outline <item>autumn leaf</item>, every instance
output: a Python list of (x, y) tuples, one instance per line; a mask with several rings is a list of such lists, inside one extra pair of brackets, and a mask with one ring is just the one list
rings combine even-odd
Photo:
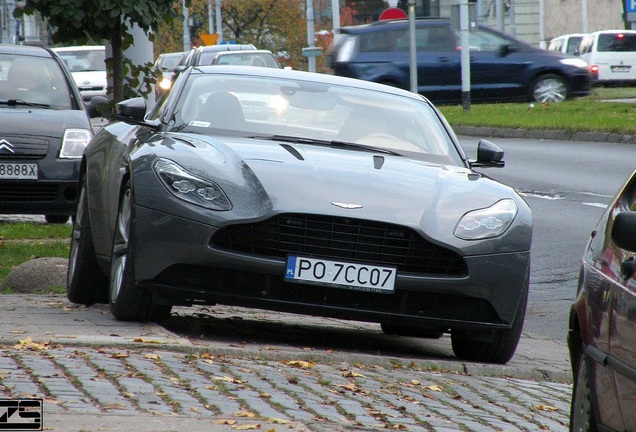
[(128, 358), (130, 354), (126, 352), (121, 352), (117, 353), (113, 353), (111, 356), (112, 358), (119, 359)]
[(362, 374), (351, 371), (346, 371), (342, 373), (343, 378), (344, 377), (363, 378), (367, 378)]
[(253, 430), (260, 429), (260, 424), (245, 424), (247, 425), (236, 426), (232, 426), (232, 429), (239, 430)]
[(257, 416), (256, 414), (246, 411), (239, 411), (235, 413), (234, 412), (234, 416), (239, 417), (256, 418)]
[(540, 411), (558, 411), (558, 408), (552, 406), (546, 405), (535, 405), (533, 408)]
[(430, 386), (426, 386), (426, 388), (432, 391), (441, 392), (443, 391), (443, 388), (438, 385), (428, 385)]
[(316, 365), (315, 363), (311, 363), (306, 361), (298, 360), (294, 360), (296, 361), (291, 361), (287, 362), (287, 366), (297, 367), (305, 369), (308, 369)]
[(132, 340), (137, 343), (141, 343), (158, 344), (164, 344), (167, 342), (163, 341), (160, 341), (155, 339), (135, 338)]
[(154, 354), (148, 354), (144, 357), (147, 359), (156, 360), (160, 360), (162, 357), (160, 355)]
[(269, 417), (265, 419), (268, 423), (281, 424), (291, 424), (291, 422), (292, 421), (283, 419), (275, 418), (269, 418)]
[(217, 420), (214, 420), (213, 423), (221, 425), (234, 425), (238, 422), (236, 420), (226, 419), (221, 419)]
[(50, 340), (42, 343), (37, 343), (33, 341), (30, 337), (28, 337), (23, 340), (19, 340), (19, 344), (14, 345), (14, 348), (18, 349), (22, 349), (36, 351), (44, 350), (50, 348)]

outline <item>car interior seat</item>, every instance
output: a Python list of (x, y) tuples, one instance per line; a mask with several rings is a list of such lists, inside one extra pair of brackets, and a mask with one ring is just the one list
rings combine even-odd
[(215, 92), (210, 95), (200, 109), (197, 120), (211, 123), (210, 127), (225, 129), (242, 130), (245, 128), (245, 117), (239, 99), (233, 94), (226, 92)]

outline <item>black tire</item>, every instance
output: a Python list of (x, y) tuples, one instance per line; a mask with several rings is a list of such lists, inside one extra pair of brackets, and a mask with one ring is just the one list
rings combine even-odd
[(54, 224), (64, 224), (68, 222), (70, 216), (68, 215), (45, 215), (45, 219), (47, 223)]
[(67, 297), (70, 302), (79, 304), (108, 303), (108, 279), (99, 266), (95, 254), (88, 210), (86, 182), (83, 181), (80, 191), (76, 216), (74, 217), (70, 248), (67, 276)]
[(536, 78), (531, 88), (530, 99), (540, 103), (558, 103), (563, 101), (568, 98), (569, 94), (568, 85), (564, 78), (556, 74), (545, 74)]
[(593, 390), (591, 384), (591, 374), (589, 357), (585, 354), (583, 348), (581, 348), (578, 356), (572, 393), (572, 397), (570, 417), (570, 432), (597, 432), (598, 429), (594, 412), (593, 397)]
[(528, 293), (528, 282), (526, 282), (525, 288), (510, 329), (504, 330), (497, 330), (488, 335), (483, 335), (472, 333), (466, 333), (459, 331), (451, 331), (451, 342), (453, 351), (458, 358), (462, 360), (477, 362), (503, 364), (507, 363), (515, 353), (521, 334), (525, 318)]
[(132, 189), (130, 181), (128, 181), (121, 195), (113, 240), (109, 286), (109, 295), (112, 314), (116, 319), (124, 321), (151, 321), (160, 322), (165, 320), (170, 316), (171, 306), (152, 304), (152, 292), (136, 284), (134, 266), (134, 246), (133, 242), (135, 221)]
[(426, 329), (415, 327), (403, 326), (390, 323), (385, 323), (381, 323), (381, 328), (382, 332), (388, 335), (398, 335), (402, 336), (423, 338), (432, 339), (438, 339), (442, 337), (444, 333), (443, 331), (432, 329)]

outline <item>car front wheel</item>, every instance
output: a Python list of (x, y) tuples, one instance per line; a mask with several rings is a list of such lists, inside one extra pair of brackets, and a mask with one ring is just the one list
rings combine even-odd
[(581, 348), (577, 363), (576, 375), (573, 387), (570, 418), (570, 432), (594, 432), (598, 431), (595, 419), (592, 400), (591, 374), (589, 357), (584, 353), (583, 348)]
[(542, 103), (556, 103), (564, 101), (568, 96), (568, 87), (566, 81), (561, 76), (554, 74), (547, 74), (538, 77), (533, 83), (531, 96), (532, 100)]
[(111, 310), (116, 319), (124, 321), (151, 321), (162, 322), (170, 316), (171, 306), (152, 304), (152, 293), (148, 290), (137, 285), (134, 276), (134, 246), (133, 242), (135, 222), (132, 190), (130, 181), (128, 181), (121, 196), (113, 241), (109, 290)]
[(525, 318), (528, 293), (528, 282), (526, 282), (522, 298), (510, 328), (505, 330), (498, 330), (487, 335), (458, 331), (451, 331), (451, 343), (453, 351), (459, 359), (464, 360), (478, 362), (504, 364), (508, 362), (514, 354), (520, 338)]
[(87, 187), (85, 179), (81, 187), (78, 201), (77, 212), (73, 222), (67, 276), (67, 297), (71, 302), (79, 304), (108, 303), (107, 279), (98, 264), (95, 254), (88, 210)]

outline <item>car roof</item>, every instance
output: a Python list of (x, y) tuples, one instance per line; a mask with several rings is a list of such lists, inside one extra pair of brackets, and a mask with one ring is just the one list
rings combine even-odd
[(5, 54), (13, 54), (34, 56), (41, 57), (52, 57), (52, 53), (46, 48), (41, 47), (37, 46), (21, 45), (7, 44), (0, 44), (0, 53)]
[(272, 68), (267, 68), (255, 66), (213, 65), (207, 65), (203, 66), (192, 66), (192, 72), (218, 75), (223, 74), (269, 77), (323, 83), (328, 84), (341, 85), (349, 87), (379, 91), (408, 97), (419, 100), (427, 100), (423, 96), (409, 91), (381, 84), (368, 81), (328, 74), (295, 70)]
[[(340, 27), (338, 30), (344, 33), (361, 33), (381, 30), (378, 28), (387, 27), (395, 27), (399, 28), (408, 26), (408, 20), (404, 19), (396, 19), (394, 20), (388, 20), (376, 21), (371, 23), (351, 26)], [(439, 25), (449, 25), (450, 20), (446, 18), (436, 18), (419, 18), (416, 20), (416, 24), (421, 26), (426, 24)]]
[(253, 50), (239, 50), (225, 51), (221, 51), (217, 54), (218, 56), (235, 55), (241, 55), (250, 54), (248, 55), (257, 54), (273, 54), (271, 51), (267, 50), (259, 50), (255, 49)]
[(251, 50), (256, 50), (256, 47), (252, 44), (221, 44), (217, 45), (213, 45), (201, 46), (196, 49), (203, 51), (228, 51)]
[(61, 52), (68, 51), (80, 51), (101, 50), (105, 50), (105, 46), (103, 45), (86, 45), (82, 46), (78, 46), (58, 47), (51, 48), (55, 51)]

